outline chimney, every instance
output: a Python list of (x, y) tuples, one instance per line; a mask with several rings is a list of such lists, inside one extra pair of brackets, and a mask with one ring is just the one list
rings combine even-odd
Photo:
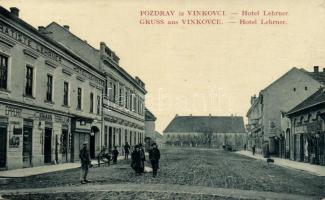
[(319, 66), (314, 66), (314, 73), (318, 73), (319, 71)]
[(84, 40), (85, 43), (87, 43), (87, 40)]
[(11, 16), (12, 15), (16, 17), (19, 17), (19, 9), (16, 7), (10, 7)]
[(252, 96), (251, 97), (251, 105), (253, 105), (257, 97), (256, 96), (256, 95)]
[(211, 114), (209, 114), (209, 117), (211, 117)]
[(69, 31), (69, 28), (71, 28), (67, 25), (63, 25), (64, 28)]
[(43, 26), (38, 26), (38, 31), (40, 32), (44, 32), (45, 31), (45, 27)]
[(323, 68), (323, 72), (325, 72), (325, 68)]

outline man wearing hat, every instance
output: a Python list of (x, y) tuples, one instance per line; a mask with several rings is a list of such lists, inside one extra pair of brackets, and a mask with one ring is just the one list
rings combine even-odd
[(81, 163), (81, 175), (80, 180), (82, 184), (89, 182), (89, 180), (87, 180), (87, 178), (89, 167), (91, 163), (90, 159), (90, 155), (87, 147), (88, 143), (86, 141), (83, 143), (82, 150), (81, 148), (79, 156)]
[(153, 177), (156, 177), (157, 173), (157, 171), (159, 168), (160, 152), (158, 148), (157, 149), (157, 145), (156, 143), (152, 143), (151, 148), (149, 151), (149, 159), (150, 159), (153, 171)]

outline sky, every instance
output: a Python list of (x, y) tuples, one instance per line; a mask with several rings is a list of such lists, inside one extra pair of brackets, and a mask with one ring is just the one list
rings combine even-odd
[[(6, 8), (17, 6), (20, 10), (20, 18), (35, 27), (45, 26), (54, 21), (61, 25), (70, 25), (70, 31), (93, 46), (98, 49), (102, 40), (120, 57), (120, 65), (133, 76), (138, 76), (146, 83), (146, 106), (157, 116), (156, 127), (157, 131), (162, 132), (175, 115), (204, 115), (227, 116), (232, 115), (245, 116), (250, 106), (250, 97), (256, 94), (293, 67), (304, 68), (311, 71), (315, 65), (325, 68), (325, 0), (285, 0), (281, 1), (271, 0), (173, 0), (158, 0), (154, 1), (142, 0), (38, 0), (0, 0), (0, 5)], [(279, 25), (264, 25), (260, 24), (240, 25), (238, 20), (243, 19), (262, 20), (270, 17), (264, 16), (241, 16), (242, 11), (259, 11), (261, 15), (263, 11), (288, 12), (288, 16), (270, 18), (275, 20), (284, 20), (287, 24)], [(211, 19), (219, 18), (224, 23), (220, 25), (184, 25), (180, 23), (182, 19)], [(226, 16), (217, 16), (193, 17), (186, 14), (188, 10), (206, 11), (217, 10), (225, 11)], [(185, 12), (185, 16), (140, 16), (141, 11), (166, 11)], [(141, 24), (140, 20), (150, 20), (179, 21), (178, 25), (158, 24)], [(226, 23), (232, 21), (237, 23)]]

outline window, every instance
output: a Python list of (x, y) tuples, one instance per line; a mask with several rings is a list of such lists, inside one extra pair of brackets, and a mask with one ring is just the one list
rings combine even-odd
[(293, 88), (294, 93), (296, 90), (296, 88)]
[(63, 105), (68, 106), (69, 94), (69, 83), (68, 82), (64, 82), (64, 90), (63, 101)]
[(47, 87), (46, 100), (51, 102), (52, 101), (53, 85), (53, 76), (48, 74), (47, 77)]
[(306, 85), (305, 88), (306, 92), (308, 89)]
[(81, 107), (82, 103), (82, 89), (80, 88), (78, 88), (77, 99), (77, 109), (81, 110), (82, 106)]
[(26, 66), (26, 78), (25, 93), (26, 96), (33, 96), (33, 68), (30, 66)]
[(97, 114), (100, 114), (100, 105), (101, 99), (99, 95), (97, 97)]
[(0, 89), (7, 89), (7, 77), (8, 73), (7, 75), (8, 69), (8, 58), (0, 54)]
[(117, 87), (115, 83), (113, 85), (113, 102), (116, 102), (116, 97)]
[(125, 93), (125, 108), (128, 108), (128, 92), (126, 88)]
[(90, 113), (93, 113), (94, 97), (94, 95), (91, 91), (90, 96)]
[(122, 98), (123, 93), (122, 92), (122, 87), (120, 87), (119, 92), (119, 105), (122, 106), (123, 105)]
[(133, 95), (130, 91), (130, 102), (129, 109), (132, 110), (133, 106), (132, 108), (133, 104)]

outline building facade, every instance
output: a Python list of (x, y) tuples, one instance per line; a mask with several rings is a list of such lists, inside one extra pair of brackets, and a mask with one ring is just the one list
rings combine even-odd
[(138, 77), (133, 77), (122, 68), (119, 64), (120, 59), (104, 42), (100, 42), (99, 49), (94, 48), (85, 41), (79, 38), (69, 31), (69, 26), (61, 26), (54, 22), (45, 27), (46, 35), (71, 50), (76, 54), (82, 57), (90, 63), (97, 69), (105, 74), (105, 86), (102, 94), (94, 94), (94, 98), (91, 93), (89, 98), (98, 103), (103, 102), (102, 110), (89, 111), (99, 113), (102, 115), (102, 123), (101, 128), (102, 132), (99, 143), (100, 143), (99, 148), (104, 146), (110, 149), (116, 146), (122, 153), (123, 149), (123, 145), (127, 142), (132, 146), (136, 144), (144, 142), (145, 94), (147, 93), (144, 82)]
[(19, 18), (19, 9), (13, 8), (9, 11), (0, 7), (0, 117), (0, 169), (10, 169), (43, 165), (46, 164), (68, 162), (78, 159), (80, 145), (85, 139), (89, 141), (90, 149), (93, 154), (97, 144), (93, 142), (91, 138), (99, 138), (101, 123), (101, 117), (95, 113), (89, 113), (89, 103), (86, 94), (90, 91), (100, 95), (105, 85), (105, 77), (103, 73), (96, 69), (89, 63), (42, 33), (43, 29), (37, 30)]
[(155, 116), (149, 109), (145, 108), (145, 141), (147, 146), (145, 147), (150, 148), (151, 143), (155, 143), (159, 146), (157, 147), (162, 147), (164, 142), (163, 137), (160, 133), (156, 131), (155, 126), (155, 122), (157, 118)]
[(291, 125), (291, 133), (287, 136), (289, 145), (289, 149), (290, 159), (302, 162), (306, 162), (310, 163), (315, 164), (325, 165), (325, 110), (325, 88), (321, 88), (313, 94), (287, 113), (287, 115), (290, 119)]
[(283, 115), (290, 110), (304, 99), (314, 93), (320, 87), (324, 85), (325, 76), (323, 72), (319, 72), (319, 69), (316, 65), (313, 72), (309, 72), (303, 69), (293, 68), (281, 77), (272, 83), (264, 89), (260, 91), (258, 97), (253, 96), (251, 100), (251, 107), (247, 113), (248, 123), (247, 127), (249, 134), (249, 142), (250, 146), (255, 145), (257, 152), (266, 154), (266, 152), (270, 153), (274, 155), (284, 157), (285, 155), (289, 155), (286, 147), (285, 136), (291, 129), (281, 127), (281, 122), (283, 125)]
[(232, 149), (243, 149), (247, 143), (247, 134), (244, 125), (243, 117), (235, 116), (180, 116), (176, 115), (174, 119), (172, 120), (164, 131), (165, 144), (173, 146), (211, 148), (215, 148), (220, 149), (226, 146), (231, 146)]

